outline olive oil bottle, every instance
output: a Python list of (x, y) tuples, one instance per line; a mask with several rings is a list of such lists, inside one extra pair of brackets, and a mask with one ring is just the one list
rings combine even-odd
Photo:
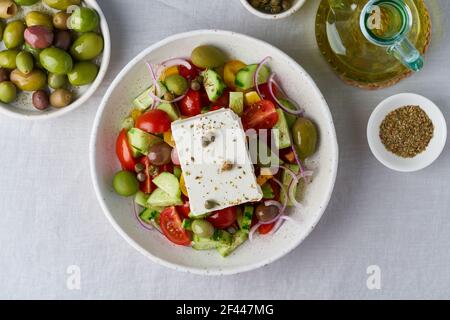
[(429, 15), (423, 0), (322, 0), (316, 19), (316, 36), (319, 47), (322, 53), (335, 70), (346, 82), (361, 87), (373, 89), (389, 86), (401, 80), (413, 71), (421, 70), (424, 61), (422, 56), (425, 52), (430, 39), (431, 27)]

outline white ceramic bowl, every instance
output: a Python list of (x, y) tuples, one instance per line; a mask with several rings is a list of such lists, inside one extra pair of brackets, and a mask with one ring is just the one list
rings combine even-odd
[(246, 0), (240, 0), (242, 4), (248, 11), (257, 16), (264, 19), (280, 19), (285, 18), (290, 16), (296, 12), (302, 7), (306, 0), (293, 0), (292, 7), (287, 10), (281, 13), (277, 14), (268, 14), (260, 11), (256, 9)]
[[(105, 16), (97, 2), (94, 0), (83, 0), (83, 5), (90, 7), (96, 10), (100, 17), (100, 26), (102, 35), (104, 39), (104, 50), (101, 55), (96, 60), (100, 65), (99, 71), (95, 80), (92, 84), (78, 88), (74, 91), (78, 98), (71, 104), (64, 108), (53, 108), (51, 107), (44, 111), (40, 111), (34, 108), (32, 104), (31, 97), (32, 93), (24, 92), (20, 93), (17, 100), (11, 104), (5, 104), (0, 102), (0, 113), (17, 118), (32, 120), (42, 120), (54, 118), (65, 114), (77, 108), (82, 105), (93, 95), (100, 85), (103, 80), (109, 66), (111, 50), (111, 41), (109, 29)], [(37, 7), (42, 6), (42, 4), (38, 4), (30, 7), (22, 7), (23, 11), (19, 14), (23, 15)], [(48, 11), (50, 9), (46, 8), (44, 9)]]
[[(123, 69), (110, 86), (97, 113), (91, 138), (90, 151), (91, 173), (96, 194), (107, 217), (114, 227), (131, 245), (153, 261), (175, 269), (201, 274), (231, 274), (251, 270), (267, 264), (281, 257), (293, 249), (310, 233), (321, 217), (329, 201), (334, 186), (338, 161), (338, 147), (332, 118), (326, 102), (310, 76), (293, 60), (280, 50), (262, 41), (243, 35), (225, 31), (204, 30), (184, 33), (172, 36), (149, 47), (136, 57)], [(120, 168), (115, 153), (115, 141), (120, 129), (121, 120), (129, 114), (131, 101), (150, 85), (150, 77), (144, 62), (159, 63), (169, 58), (190, 56), (191, 51), (196, 47), (205, 44), (211, 44), (224, 50), (229, 56), (250, 63), (255, 63), (269, 55), (273, 57), (270, 66), (280, 77), (287, 92), (305, 108), (308, 116), (314, 120), (320, 131), (320, 146), (314, 159), (318, 166), (314, 181), (308, 188), (306, 195), (305, 208), (303, 212), (293, 212), (292, 216), (299, 224), (287, 223), (273, 236), (262, 238), (258, 236), (252, 243), (246, 243), (227, 258), (222, 258), (216, 251), (196, 251), (191, 248), (175, 246), (157, 232), (143, 230), (133, 216), (132, 199), (123, 198), (115, 194), (112, 187), (112, 178)]]
[[(447, 133), (447, 128), (445, 119), (439, 108), (430, 100), (420, 95), (409, 93), (402, 93), (390, 97), (381, 102), (374, 110), (369, 120), (367, 128), (367, 137), (370, 148), (375, 157), (383, 164), (390, 169), (402, 172), (411, 172), (420, 170), (432, 164), (440, 155), (446, 143)], [(413, 158), (402, 158), (387, 150), (381, 141), (379, 136), (380, 126), (385, 117), (392, 111), (400, 107), (408, 105), (418, 105), (425, 111), (433, 123), (434, 127), (434, 135), (425, 151)]]

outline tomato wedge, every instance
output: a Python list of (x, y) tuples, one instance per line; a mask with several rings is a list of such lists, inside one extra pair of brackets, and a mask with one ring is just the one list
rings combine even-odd
[(245, 130), (252, 129), (258, 130), (261, 129), (270, 129), (274, 127), (278, 120), (278, 114), (276, 111), (275, 105), (269, 100), (262, 100), (255, 103), (249, 107), (245, 109), (244, 113), (241, 119)]
[(199, 75), (200, 71), (199, 69), (192, 65), (192, 63), (190, 63), (191, 67), (191, 69), (189, 69), (182, 65), (179, 65), (178, 69), (181, 76), (189, 80), (191, 80), (195, 78)]
[(274, 228), (275, 224), (275, 222), (274, 222), (270, 224), (267, 224), (259, 226), (258, 231), (261, 235), (263, 235), (267, 234)]
[(130, 171), (134, 171), (135, 169), (136, 160), (133, 158), (130, 146), (129, 145), (127, 137), (127, 132), (124, 128), (120, 133), (116, 141), (116, 153), (119, 160), (123, 169), (126, 170)]
[(229, 101), (230, 91), (229, 89), (225, 89), (223, 93), (217, 100), (213, 102), (215, 106), (225, 107), (229, 107)]
[(153, 109), (144, 113), (136, 119), (136, 127), (140, 129), (149, 133), (156, 134), (160, 134), (169, 131), (171, 127), (171, 120), (168, 114), (161, 110), (157, 109)]
[(225, 229), (231, 226), (236, 221), (237, 215), (237, 207), (235, 206), (216, 211), (210, 216), (207, 219), (213, 226), (219, 229)]
[(140, 163), (144, 164), (145, 168), (143, 172), (146, 176), (146, 180), (142, 182), (140, 182), (140, 190), (145, 193), (149, 194), (154, 190), (154, 186), (152, 182), (152, 178), (149, 173), (149, 170), (151, 165), (149, 160), (147, 156), (143, 156), (139, 161)]
[(189, 235), (186, 230), (182, 227), (182, 223), (179, 215), (176, 210), (176, 208), (172, 206), (173, 207), (168, 207), (161, 212), (160, 217), (160, 226), (163, 233), (170, 241), (178, 245), (187, 246), (191, 245), (191, 240)]
[(202, 101), (201, 96), (199, 91), (189, 90), (184, 98), (180, 101), (179, 105), (181, 114), (185, 116), (193, 116), (197, 115), (201, 113)]
[(189, 217), (190, 211), (190, 207), (189, 200), (186, 200), (183, 205), (179, 206), (176, 207), (178, 212), (185, 218), (187, 219), (191, 217)]

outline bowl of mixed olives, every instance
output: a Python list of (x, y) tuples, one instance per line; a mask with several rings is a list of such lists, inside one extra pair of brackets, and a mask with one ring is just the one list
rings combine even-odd
[(97, 2), (93, 0), (0, 0), (0, 112), (9, 115), (29, 119), (43, 119), (55, 117), (66, 113), (83, 104), (95, 91), (103, 79), (109, 64), (110, 54), (110, 37), (107, 22)]
[(257, 16), (261, 18), (268, 19), (280, 19), (285, 18), (290, 16), (296, 12), (302, 7), (306, 0), (240, 0), (242, 4), (248, 11)]

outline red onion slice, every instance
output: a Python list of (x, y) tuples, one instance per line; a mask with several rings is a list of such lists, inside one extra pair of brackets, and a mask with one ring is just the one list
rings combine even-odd
[[(269, 84), (268, 86), (269, 92), (272, 98), (276, 101), (278, 105), (284, 112), (297, 116), (301, 116), (304, 114), (304, 110), (296, 103), (292, 100), (287, 97), (283, 90), (274, 79), (275, 75), (273, 72), (269, 78), (268, 82)], [(282, 93), (286, 100), (288, 101), (297, 108), (297, 110), (293, 110), (284, 106), (274, 93), (273, 89), (272, 84), (276, 86), (278, 90)]]
[(159, 77), (166, 68), (169, 68), (173, 66), (177, 66), (181, 65), (190, 70), (192, 69), (192, 65), (185, 59), (181, 58), (174, 58), (163, 61), (157, 71), (158, 79)]
[(260, 97), (262, 97), (261, 93), (259, 89), (259, 83), (258, 78), (259, 80), (259, 74), (264, 65), (268, 63), (272, 58), (269, 56), (267, 56), (259, 63), (257, 68), (255, 71), (253, 78), (253, 82), (257, 92)]
[(178, 165), (180, 165), (180, 162), (178, 153), (176, 148), (173, 148), (171, 154), (171, 159), (173, 163), (173, 164)]
[(255, 224), (250, 230), (249, 233), (249, 241), (252, 242), (253, 240), (253, 236), (254, 234), (262, 224), (260, 223)]

